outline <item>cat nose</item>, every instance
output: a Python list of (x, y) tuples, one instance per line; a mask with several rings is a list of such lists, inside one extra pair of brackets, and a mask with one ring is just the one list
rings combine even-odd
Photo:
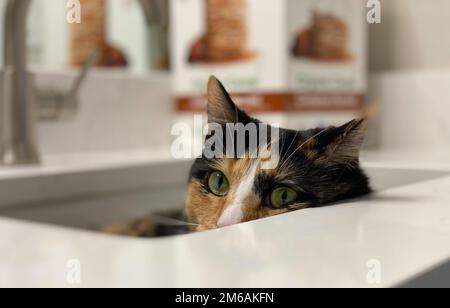
[(243, 217), (243, 213), (240, 205), (233, 205), (229, 207), (225, 209), (225, 210), (220, 217), (218, 221), (217, 226), (219, 228), (221, 228), (237, 224), (241, 222), (242, 222)]

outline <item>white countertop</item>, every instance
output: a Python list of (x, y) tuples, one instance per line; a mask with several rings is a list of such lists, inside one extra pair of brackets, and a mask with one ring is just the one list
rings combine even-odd
[[(164, 239), (150, 239), (146, 240), (121, 238), (51, 226), (0, 218), (0, 286), (81, 287), (101, 286), (196, 287), (367, 287), (394, 286), (449, 259), (450, 253), (450, 176), (381, 191), (368, 199), (349, 202), (338, 206), (304, 210), (280, 216), (214, 231)], [(411, 167), (438, 170), (450, 170), (450, 156), (434, 153), (410, 155), (394, 151), (390, 153), (366, 153), (363, 160), (369, 165)], [(71, 269), (67, 267), (69, 260), (79, 260), (81, 267), (81, 284), (68, 284), (67, 275)], [(381, 284), (370, 284), (367, 279), (368, 262), (373, 261), (379, 262), (381, 273)], [(22, 176), (39, 173), (54, 172), (61, 174), (68, 166), (66, 162), (58, 171), (48, 166), (37, 167), (22, 171)], [(0, 181), (8, 181), (8, 170), (0, 170)], [(122, 160), (111, 159), (103, 168), (119, 164)], [(137, 165), (147, 164), (148, 160), (143, 158)], [(133, 160), (127, 155), (128, 164)]]
[(421, 150), (415, 149), (390, 149), (388, 150), (372, 150), (363, 152), (361, 158), (363, 162), (369, 163), (372, 165), (380, 165), (397, 168), (411, 168), (429, 170), (450, 170), (450, 149)]

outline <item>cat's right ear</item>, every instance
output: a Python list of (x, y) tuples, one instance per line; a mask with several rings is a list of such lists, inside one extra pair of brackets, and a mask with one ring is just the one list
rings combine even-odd
[(356, 119), (338, 127), (331, 127), (321, 131), (315, 139), (317, 147), (322, 149), (322, 159), (328, 162), (345, 163), (353, 162), (359, 159), (359, 154), (364, 141), (366, 127), (367, 123), (365, 119)]
[(242, 123), (246, 124), (252, 121), (252, 120), (246, 113), (239, 109), (236, 105), (232, 100), (230, 96), (222, 84), (215, 76), (211, 76), (208, 82), (207, 98), (208, 102), (207, 107), (208, 123), (216, 123), (222, 125), (229, 123), (231, 124)]

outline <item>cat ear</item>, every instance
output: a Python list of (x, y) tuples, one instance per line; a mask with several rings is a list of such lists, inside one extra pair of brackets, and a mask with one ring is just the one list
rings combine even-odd
[(246, 124), (252, 120), (247, 114), (238, 108), (232, 100), (230, 96), (222, 84), (218, 79), (213, 76), (211, 76), (208, 82), (207, 98), (208, 102), (207, 106), (208, 122), (211, 123), (217, 123), (223, 125), (229, 123), (235, 124), (238, 123), (242, 123)]
[(317, 136), (317, 146), (321, 149), (323, 154), (321, 156), (325, 161), (337, 163), (347, 163), (359, 160), (360, 151), (364, 141), (366, 126), (366, 119), (356, 119), (338, 127), (332, 127), (327, 129)]

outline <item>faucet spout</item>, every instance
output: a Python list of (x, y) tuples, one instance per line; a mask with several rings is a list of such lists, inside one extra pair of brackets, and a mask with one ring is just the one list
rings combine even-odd
[[(30, 5), (33, 0), (8, 0), (5, 13), (4, 54), (4, 68), (0, 70), (0, 165), (39, 164), (39, 155), (36, 145), (36, 124), (37, 120), (34, 112), (36, 95), (34, 92), (32, 76), (27, 72), (26, 39), (26, 28)], [(164, 0), (138, 0), (148, 23), (161, 23), (165, 16), (162, 4), (167, 2)]]
[(31, 0), (8, 0), (6, 8), (5, 18), (4, 53), (4, 62), (5, 66), (0, 78), (0, 122), (1, 126), (0, 131), (0, 164), (5, 165), (28, 164), (35, 164), (39, 162), (39, 158), (35, 144), (35, 131), (33, 115), (33, 109), (30, 77), (26, 69), (27, 65), (26, 60), (26, 25), (27, 17)]

